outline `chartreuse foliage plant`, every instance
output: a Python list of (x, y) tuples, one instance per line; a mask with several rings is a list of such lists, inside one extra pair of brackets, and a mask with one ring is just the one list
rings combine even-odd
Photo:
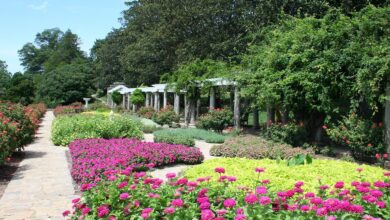
[[(238, 180), (231, 185), (236, 186), (255, 186), (256, 182), (257, 176), (253, 174), (253, 170), (257, 167), (264, 167), (267, 171), (260, 178), (270, 180), (269, 186), (275, 191), (287, 189), (293, 187), (296, 181), (305, 181), (304, 190), (314, 191), (322, 184), (332, 184), (339, 181), (343, 181), (349, 183), (358, 179), (362, 175), (364, 176), (363, 180), (371, 182), (381, 179), (385, 170), (381, 168), (367, 165), (360, 165), (353, 163), (335, 160), (315, 159), (309, 165), (289, 166), (282, 161), (265, 159), (259, 160), (255, 160), (240, 158), (219, 158), (206, 161), (202, 164), (189, 169), (185, 171), (184, 176), (191, 180), (196, 180), (196, 178), (203, 176), (210, 176), (214, 177), (218, 176), (211, 170), (217, 166), (221, 166), (228, 170), (228, 175), (237, 177)], [(363, 171), (360, 173), (355, 170), (358, 168), (363, 168)], [(350, 188), (350, 186), (345, 187)]]
[(133, 120), (127, 117), (114, 115), (114, 116), (95, 115), (77, 114), (79, 115), (63, 116), (59, 117), (54, 120), (52, 130), (52, 140), (55, 145), (65, 146), (74, 140), (78, 139), (93, 138), (135, 138), (139, 139), (143, 137), (140, 124)]
[[(344, 175), (348, 180), (355, 176), (353, 182), (348, 182), (343, 178), (336, 182), (329, 182), (329, 185), (321, 185), (313, 191), (307, 190), (306, 181), (296, 181), (289, 179), (291, 183), (290, 187), (279, 190), (272, 186), (275, 178), (267, 179), (267, 174), (276, 170), (268, 170), (272, 167), (256, 167), (256, 165), (268, 165), (258, 163), (245, 172), (253, 183), (251, 187), (230, 187), (241, 181), (242, 176), (232, 176), (237, 166), (220, 167), (227, 164), (220, 163), (207, 167), (207, 172), (198, 174), (205, 174), (209, 176), (198, 176), (193, 181), (186, 178), (178, 178), (175, 173), (166, 173), (168, 183), (164, 183), (162, 179), (153, 178), (144, 172), (134, 172), (131, 166), (116, 172), (103, 172), (109, 179), (94, 183), (81, 184), (82, 196), (72, 200), (73, 206), (73, 212), (69, 219), (151, 219), (184, 220), (189, 219), (214, 220), (218, 219), (235, 220), (313, 219), (317, 220), (356, 219), (389, 219), (390, 213), (388, 208), (389, 202), (389, 179), (390, 173), (377, 170), (378, 174), (377, 179), (369, 173), (373, 170), (367, 166), (352, 171), (359, 175)], [(62, 214), (67, 217), (72, 211), (66, 210)], [(369, 175), (370, 182), (365, 181), (367, 175)]]

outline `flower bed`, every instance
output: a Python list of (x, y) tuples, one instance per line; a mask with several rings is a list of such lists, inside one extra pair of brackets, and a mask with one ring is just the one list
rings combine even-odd
[[(217, 166), (223, 166), (229, 171), (228, 174), (232, 176), (236, 176), (238, 180), (232, 186), (247, 186), (254, 187), (256, 184), (257, 175), (253, 175), (253, 170), (257, 167), (264, 167), (268, 172), (261, 176), (262, 178), (271, 180), (270, 187), (274, 190), (284, 190), (294, 186), (295, 181), (301, 181), (305, 182), (304, 190), (314, 191), (320, 185), (319, 181), (323, 184), (327, 184), (329, 185), (339, 181), (351, 182), (358, 179), (360, 175), (364, 175), (365, 181), (373, 182), (381, 178), (384, 171), (383, 168), (365, 165), (360, 166), (355, 163), (333, 160), (315, 159), (312, 164), (293, 166), (287, 166), (285, 161), (279, 161), (266, 159), (258, 160), (253, 160), (241, 158), (216, 158), (218, 159), (208, 160), (203, 163), (202, 164), (189, 169), (184, 174), (184, 176), (192, 180), (196, 180), (199, 176), (209, 176), (214, 177), (218, 176), (211, 169)], [(363, 173), (356, 172), (356, 168), (363, 168)]]
[(86, 139), (82, 140), (76, 140), (69, 145), (70, 152), (72, 159), (72, 169), (71, 174), (75, 181), (79, 183), (96, 182), (103, 177), (111, 178), (109, 177), (118, 170), (123, 170), (127, 172), (132, 169), (146, 169), (149, 167), (180, 163), (191, 164), (196, 164), (203, 161), (203, 156), (198, 148), (192, 148), (180, 145), (173, 145), (169, 144), (145, 142), (137, 140), (125, 139)]
[(21, 150), (24, 146), (32, 141), (34, 137), (35, 132), (39, 124), (40, 120), (45, 110), (46, 109), (44, 105), (38, 105), (27, 107), (25, 107), (19, 104), (15, 104), (7, 102), (0, 102), (0, 164), (2, 164), (6, 158), (7, 158), (16, 150)]
[(55, 116), (63, 115), (67, 115), (81, 113), (82, 111), (82, 106), (76, 105), (71, 105), (69, 106), (57, 106), (54, 110), (53, 112)]
[(237, 157), (253, 159), (261, 159), (265, 158), (274, 159), (283, 159), (290, 158), (296, 155), (301, 154), (307, 154), (314, 155), (313, 151), (309, 149), (303, 149), (298, 147), (294, 148), (290, 145), (272, 142), (264, 139), (260, 137), (250, 136), (243, 136), (229, 139), (222, 145), (213, 146), (209, 153), (213, 156), (222, 157)]
[(155, 142), (161, 142), (179, 144), (184, 144), (190, 146), (194, 146), (194, 139), (204, 140), (208, 143), (223, 143), (225, 140), (226, 136), (209, 131), (201, 129), (198, 129), (188, 128), (186, 129), (166, 129), (154, 132), (155, 140)]
[[(195, 181), (190, 181), (185, 178), (176, 178), (174, 174), (167, 174), (168, 183), (164, 184), (162, 180), (147, 176), (144, 172), (134, 173), (128, 172), (124, 175), (118, 176), (110, 181), (97, 183), (97, 186), (87, 185), (83, 188), (84, 192), (81, 199), (77, 198), (73, 200), (74, 214), (70, 219), (168, 219), (200, 219), (204, 220), (227, 219), (243, 220), (250, 219), (323, 219), (331, 220), (336, 219), (372, 219), (376, 217), (388, 219), (389, 192), (390, 185), (389, 180), (390, 172), (385, 173), (386, 180), (382, 177), (374, 183), (363, 181), (365, 173), (353, 183), (337, 182), (329, 186), (321, 186), (318, 191), (304, 191), (306, 183), (301, 181), (295, 182), (294, 186), (278, 192), (272, 190), (262, 176), (270, 171), (266, 169), (259, 167), (252, 171), (252, 175), (260, 177), (255, 187), (236, 189), (232, 189), (226, 186), (240, 179), (233, 176), (225, 176), (225, 169), (221, 167), (213, 169), (218, 177), (218, 181), (209, 177), (199, 178)], [(352, 185), (353, 190), (344, 189), (348, 185)], [(64, 216), (69, 215), (70, 210), (63, 212)]]
[(90, 115), (78, 114), (76, 115), (62, 116), (55, 119), (53, 123), (52, 132), (52, 140), (55, 145), (60, 145), (65, 146), (74, 140), (78, 139), (93, 138), (120, 138), (124, 137), (129, 138), (142, 138), (142, 134), (140, 124), (126, 117), (118, 116), (112, 116), (112, 118), (102, 115)]

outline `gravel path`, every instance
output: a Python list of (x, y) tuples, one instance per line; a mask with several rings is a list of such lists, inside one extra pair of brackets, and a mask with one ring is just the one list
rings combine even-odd
[[(157, 168), (152, 171), (151, 174), (153, 177), (163, 179), (165, 182), (166, 178), (165, 175), (168, 173), (174, 173), (179, 174), (185, 170), (191, 167), (192, 167), (192, 165), (178, 164), (175, 165), (162, 167), (163, 168)], [(199, 148), (203, 154), (205, 158), (205, 160), (208, 160), (213, 158), (215, 158), (209, 154), (210, 150), (212, 146), (217, 145), (215, 144), (211, 144), (201, 140), (196, 140), (195, 143), (195, 147)], [(153, 134), (144, 134), (144, 137), (145, 141), (149, 142), (153, 142)]]
[(71, 200), (75, 197), (71, 178), (65, 154), (68, 148), (54, 146), (50, 140), (51, 132), (51, 126), (54, 116), (52, 111), (47, 111), (37, 135), (36, 141), (25, 148), (25, 158), (20, 164), (20, 166), (7, 187), (0, 201), (0, 219), (8, 220), (21, 219), (32, 220), (55, 219), (63, 219), (62, 214), (63, 211), (70, 208)]

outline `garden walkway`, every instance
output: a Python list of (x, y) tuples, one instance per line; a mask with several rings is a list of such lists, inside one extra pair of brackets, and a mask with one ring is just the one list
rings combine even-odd
[[(165, 174), (170, 173), (174, 173), (179, 174), (185, 170), (191, 167), (191, 165), (179, 164), (176, 165), (168, 166), (161, 168), (157, 168), (151, 172), (151, 175), (156, 178), (160, 178), (161, 179), (166, 180)], [(217, 145), (215, 144), (211, 144), (201, 140), (196, 140), (195, 143), (195, 147), (199, 148), (203, 154), (206, 160), (214, 158), (214, 157), (209, 154), (210, 150), (212, 146)], [(145, 141), (152, 142), (153, 142), (153, 134), (144, 134)]]
[(8, 220), (19, 219), (33, 220), (54, 219), (63, 219), (62, 212), (70, 207), (71, 201), (75, 196), (71, 178), (66, 157), (67, 148), (57, 147), (53, 145), (50, 139), (51, 128), (51, 124), (54, 118), (52, 111), (47, 111), (37, 135), (35, 142), (27, 146), (25, 150), (25, 158), (20, 164), (20, 166), (11, 181), (8, 185), (0, 201), (0, 219)]

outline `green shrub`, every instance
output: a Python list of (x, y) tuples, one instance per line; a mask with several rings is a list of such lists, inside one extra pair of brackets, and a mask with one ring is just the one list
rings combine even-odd
[(137, 89), (135, 89), (131, 95), (130, 97), (131, 103), (137, 106), (138, 106), (144, 103), (145, 101), (145, 97), (142, 91), (143, 90)]
[(105, 104), (101, 102), (93, 102), (95, 103), (91, 103), (88, 107), (89, 112), (90, 111), (103, 112), (109, 112), (110, 110), (110, 108)]
[(222, 143), (225, 141), (226, 137), (227, 136), (223, 135), (209, 131), (200, 129), (190, 128), (181, 128), (177, 129), (167, 129), (156, 132), (155, 135), (161, 135), (161, 134), (173, 136), (187, 137), (193, 139), (203, 140), (207, 142), (208, 143)]
[(129, 118), (121, 116), (113, 116), (112, 118), (102, 115), (86, 115), (81, 114), (77, 115), (67, 116), (62, 116), (55, 119), (53, 123), (52, 132), (52, 139), (54, 144), (63, 146), (67, 145), (72, 141), (76, 139), (95, 138), (119, 138), (123, 137), (130, 138), (142, 138), (141, 128), (140, 124), (133, 120)]
[(155, 131), (162, 129), (161, 125), (160, 125), (149, 119), (145, 118), (141, 118), (131, 114), (125, 114), (124, 116), (128, 117), (135, 121), (137, 121), (140, 125), (141, 123), (141, 128), (144, 133), (152, 133)]
[(385, 153), (385, 144), (384, 139), (385, 131), (382, 123), (375, 123), (369, 120), (363, 119), (352, 113), (349, 117), (345, 117), (338, 125), (329, 127), (328, 129), (325, 125), (324, 127), (327, 133), (333, 142), (341, 146), (347, 147), (351, 150), (353, 157), (359, 160), (367, 161), (372, 162), (376, 160), (374, 156), (378, 153)]
[(160, 130), (153, 133), (154, 135), (154, 142), (162, 143), (179, 144), (185, 145), (188, 146), (194, 146), (195, 144), (195, 142), (193, 138), (188, 136), (180, 136), (175, 133), (174, 130), (170, 130), (166, 129), (167, 130)]
[(307, 133), (305, 128), (302, 124), (298, 124), (290, 122), (284, 125), (280, 124), (273, 124), (269, 127), (266, 130), (262, 135), (267, 139), (277, 142), (280, 142), (292, 145), (293, 146), (302, 146), (307, 138)]
[(137, 114), (141, 117), (149, 119), (151, 119), (155, 113), (155, 111), (153, 107), (148, 106), (146, 107), (141, 107), (137, 112)]
[[(219, 167), (223, 167), (227, 172), (225, 175), (237, 177), (237, 181), (232, 183), (234, 187), (241, 186), (255, 187), (258, 177), (254, 172), (255, 168), (260, 167), (265, 168), (265, 172), (260, 174), (260, 180), (270, 180), (269, 186), (272, 191), (277, 191), (294, 188), (295, 181), (302, 181), (306, 184), (302, 187), (305, 191), (311, 191), (315, 192), (320, 185), (319, 181), (321, 181), (321, 185), (333, 184), (339, 181), (343, 181), (349, 183), (360, 179), (359, 176), (362, 175), (364, 181), (373, 182), (382, 179), (384, 171), (383, 168), (366, 165), (360, 165), (355, 163), (333, 160), (327, 160), (319, 159), (313, 160), (313, 163), (309, 165), (293, 166), (287, 166), (285, 162), (278, 163), (276, 160), (262, 159), (264, 160), (255, 160), (239, 158), (219, 158), (208, 160), (201, 164), (193, 167), (185, 171), (184, 176), (192, 180), (202, 177), (210, 176), (214, 178), (219, 178), (218, 174), (214, 172), (214, 168)], [(355, 170), (360, 166), (364, 170), (360, 173)], [(347, 188), (353, 188), (349, 185), (346, 185)]]
[(200, 116), (196, 124), (196, 127), (199, 128), (209, 130), (214, 130), (214, 131), (222, 133), (222, 131), (230, 125), (232, 125), (233, 118), (233, 114), (231, 110), (227, 108), (223, 108), (225, 109), (214, 109), (207, 113)]
[(173, 122), (178, 123), (180, 119), (179, 115), (177, 115), (174, 111), (172, 106), (168, 106), (158, 111), (160, 112), (155, 113), (152, 118), (155, 122), (161, 125), (167, 125), (172, 126), (172, 124)]
[(294, 148), (291, 146), (286, 144), (282, 144), (266, 140), (260, 137), (252, 136), (240, 136), (226, 140), (224, 144), (211, 147), (210, 153), (212, 156), (229, 157), (238, 157), (254, 159), (261, 159), (265, 158), (276, 159), (287, 159), (299, 154), (307, 154), (314, 155), (314, 151), (310, 149)]

